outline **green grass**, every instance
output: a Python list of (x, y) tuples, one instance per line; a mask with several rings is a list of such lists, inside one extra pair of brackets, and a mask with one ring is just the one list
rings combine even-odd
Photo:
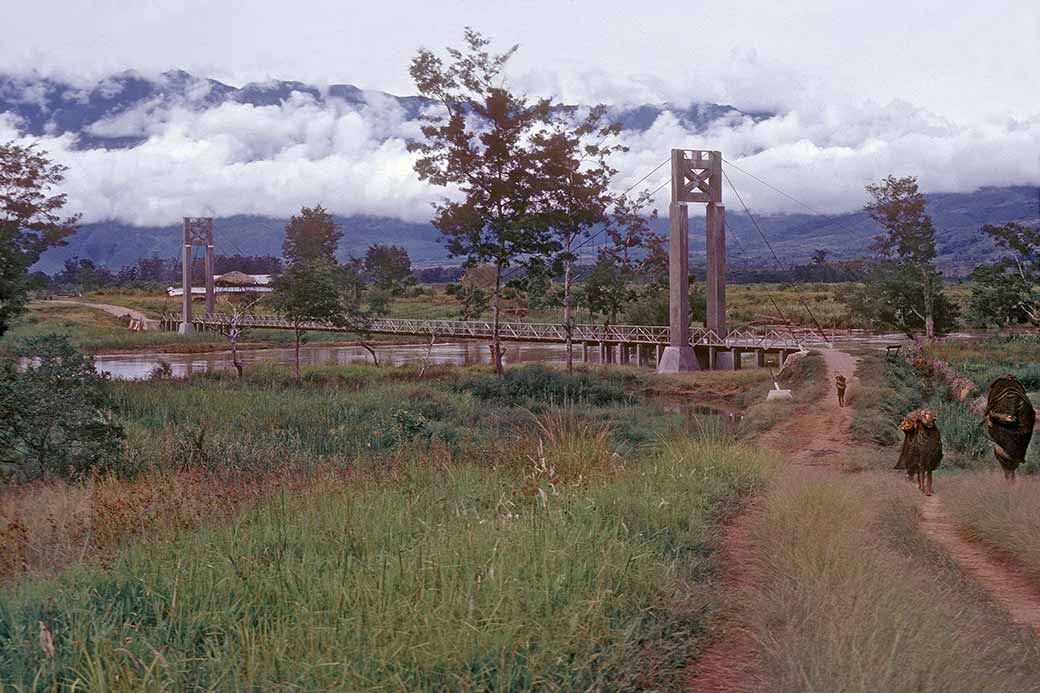
[(789, 475), (773, 488), (753, 534), (764, 579), (751, 596), (747, 614), (761, 659), (761, 680), (769, 691), (1019, 691), (1032, 690), (1040, 678), (1040, 640), (1008, 625), (1006, 615), (988, 601), (956, 569), (949, 558), (919, 533), (916, 507), (919, 496), (907, 483), (888, 475), (862, 474), (853, 476)]
[[(298, 688), (310, 689), (511, 690), (553, 687), (570, 689), (666, 686), (696, 645), (708, 617), (706, 591), (690, 588), (706, 579), (712, 567), (713, 527), (759, 484), (766, 460), (747, 450), (687, 442), (668, 445), (658, 455), (619, 474), (578, 486), (553, 484), (534, 463), (522, 477), (467, 463), (446, 469), (401, 467), (394, 482), (361, 482), (344, 492), (300, 499), (283, 497), (228, 524), (129, 548), (103, 568), (84, 568), (7, 593), (0, 614), (0, 671), (9, 684), (44, 687), (77, 685), (88, 690)], [(36, 642), (41, 620), (55, 637), (55, 659), (44, 658)]]
[(1015, 375), (1023, 384), (1027, 391), (1040, 391), (1040, 334), (1019, 334), (1015, 335), (1001, 335), (978, 339), (937, 342), (926, 347), (927, 354), (948, 363), (975, 383), (984, 395), (991, 381), (1008, 373)]
[(800, 358), (782, 371), (778, 377), (778, 381), (783, 389), (792, 389), (793, 401), (764, 401), (768, 387), (764, 386), (754, 389), (759, 401), (748, 408), (739, 426), (739, 432), (742, 437), (751, 437), (762, 433), (772, 428), (777, 422), (789, 416), (793, 406), (817, 401), (824, 395), (829, 387), (826, 377), (826, 364), (819, 352), (810, 352), (807, 356)]

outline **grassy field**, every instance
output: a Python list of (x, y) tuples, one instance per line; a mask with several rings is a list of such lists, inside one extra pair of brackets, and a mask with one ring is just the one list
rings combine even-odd
[[(632, 371), (579, 371), (573, 376), (541, 367), (511, 368), (504, 384), (480, 369), (433, 369), (419, 382), (414, 369), (358, 366), (310, 369), (299, 387), (284, 368), (255, 368), (243, 382), (224, 377), (114, 384), (129, 437), (126, 462), (117, 475), (79, 483), (47, 482), (0, 490), (0, 542), (7, 585), (0, 594), (0, 681), (27, 688), (78, 687), (89, 690), (330, 688), (483, 689), (667, 688), (698, 647), (713, 612), (714, 529), (763, 483), (771, 464), (765, 455), (738, 444), (716, 417), (697, 418), (644, 397), (648, 384)], [(53, 657), (39, 644), (40, 622), (54, 638)]]
[(986, 474), (965, 474), (953, 479), (943, 493), (945, 507), (968, 536), (993, 548), (1010, 559), (1040, 584), (1040, 480), (1035, 476), (1021, 477), (1014, 486), (1009, 486), (1000, 473), (994, 471)]
[(1009, 373), (1015, 375), (1023, 384), (1027, 391), (1040, 392), (1040, 334), (997, 335), (985, 338), (965, 340), (948, 340), (927, 345), (926, 351), (932, 357), (946, 362), (974, 382), (982, 393), (986, 392), (990, 382), (998, 377)]
[(761, 561), (757, 566), (767, 577), (751, 598), (748, 613), (762, 663), (762, 686), (769, 691), (1033, 691), (1040, 676), (1040, 641), (1009, 626), (1003, 613), (989, 602), (918, 529), (916, 491), (892, 475), (819, 475), (807, 476), (787, 475), (772, 488), (753, 536)]

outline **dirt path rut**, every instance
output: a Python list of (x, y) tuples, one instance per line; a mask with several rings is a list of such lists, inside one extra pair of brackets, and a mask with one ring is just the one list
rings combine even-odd
[[(750, 506), (734, 518), (723, 531), (722, 546), (723, 574), (721, 584), (730, 597), (721, 614), (720, 624), (712, 643), (698, 659), (686, 681), (685, 690), (701, 693), (716, 693), (753, 690), (755, 683), (753, 675), (755, 665), (754, 641), (743, 624), (741, 595), (756, 585), (756, 577), (752, 570), (754, 550), (751, 537), (757, 518), (757, 506), (753, 501)], [(852, 444), (848, 434), (852, 416), (850, 409), (837, 407), (836, 395), (831, 384), (838, 373), (844, 374), (849, 382), (848, 393), (853, 394), (858, 384), (854, 376), (855, 360), (845, 352), (826, 350), (821, 352), (827, 366), (827, 390), (822, 400), (793, 409), (791, 416), (760, 438), (759, 445), (782, 454), (790, 461), (802, 466), (819, 468), (834, 467), (843, 461), (844, 451)]]
[(964, 537), (943, 508), (941, 499), (937, 494), (923, 499), (921, 508), (923, 529), (927, 535), (943, 547), (956, 561), (964, 572), (979, 582), (990, 595), (993, 600), (1006, 610), (1012, 623), (1029, 627), (1040, 637), (1040, 589), (1015, 567), (1002, 560), (984, 547)]

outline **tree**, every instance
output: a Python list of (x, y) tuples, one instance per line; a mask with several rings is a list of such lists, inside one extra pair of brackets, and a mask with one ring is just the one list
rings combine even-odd
[(455, 298), (459, 304), (459, 318), (463, 320), (470, 320), (478, 318), (487, 310), (489, 302), (487, 292), (481, 288), (460, 283), (448, 285), (445, 290), (446, 294)]
[[(15, 358), (7, 357), (0, 365), (0, 470), (5, 469), (18, 480), (31, 480), (51, 474), (67, 478), (79, 478), (93, 471), (111, 469), (121, 459), (124, 430), (112, 417), (113, 403), (108, 387), (108, 375), (96, 372), (92, 359), (75, 349), (65, 336), (47, 335), (22, 341), (15, 346)], [(20, 369), (17, 356), (24, 360)]]
[(1000, 325), (1028, 322), (1035, 326), (1040, 326), (1040, 227), (1035, 228), (1013, 222), (1003, 225), (983, 225), (982, 232), (989, 236), (996, 247), (1009, 254), (995, 263), (978, 265), (972, 273), (972, 294), (969, 312), (970, 319), (977, 324), (996, 324)]
[[(896, 178), (888, 175), (881, 183), (868, 185), (866, 189), (874, 201), (864, 207), (869, 216), (884, 228), (885, 232), (876, 236), (872, 247), (882, 260), (892, 260), (913, 269), (922, 301), (905, 302), (903, 308), (915, 313), (923, 320), (926, 337), (931, 340), (935, 335), (935, 308), (936, 296), (942, 293), (941, 281), (934, 266), (936, 254), (935, 232), (931, 218), (925, 210), (926, 200), (919, 190), (915, 177)], [(896, 275), (909, 281), (911, 276), (897, 271)]]
[[(913, 331), (925, 328), (923, 299), (919, 271), (911, 265), (893, 260), (882, 260), (873, 262), (873, 267), (861, 286), (851, 288), (844, 292), (844, 300), (852, 317), (865, 322), (876, 328), (890, 327), (898, 329), (913, 337)], [(935, 295), (933, 303), (933, 329), (938, 332), (946, 332), (955, 325), (958, 317), (958, 308), (940, 291)], [(938, 284), (938, 276), (932, 278)]]
[(585, 288), (586, 299), (591, 312), (597, 312), (605, 317), (605, 326), (617, 322), (617, 317), (635, 297), (635, 293), (628, 285), (629, 274), (617, 255), (604, 248), (599, 254), (597, 262), (586, 281)]
[(63, 182), (66, 168), (50, 161), (46, 155), (37, 151), (34, 146), (23, 147), (12, 143), (0, 145), (0, 337), (6, 332), (12, 319), (24, 312), (28, 292), (26, 280), (29, 269), (48, 248), (65, 244), (65, 239), (75, 232), (79, 215), (61, 218), (60, 214), (66, 203), (66, 195), (62, 193), (54, 194), (52, 190)]
[(323, 260), (335, 264), (338, 244), (343, 234), (333, 217), (320, 204), (312, 208), (303, 207), (299, 215), (292, 216), (286, 227), (286, 235), (283, 245), (283, 255), (290, 264), (299, 261)]
[(303, 335), (310, 328), (307, 323), (325, 323), (336, 325), (345, 323), (347, 307), (342, 300), (337, 280), (335, 267), (326, 259), (296, 260), (273, 282), (272, 307), (288, 321), (294, 333), (295, 365), (294, 373), (298, 382), (301, 378), (300, 367), (300, 346)]
[(75, 287), (82, 290), (89, 291), (112, 285), (116, 282), (116, 277), (108, 268), (97, 266), (92, 260), (75, 257), (65, 261), (63, 271), (55, 277), (54, 282), (59, 285)]
[(433, 224), (445, 236), (447, 249), (453, 256), (466, 258), (467, 265), (490, 262), (496, 271), (492, 294), (492, 350), (497, 375), (503, 377), (500, 326), (503, 270), (518, 258), (533, 254), (542, 254), (553, 247), (538, 206), (545, 182), (540, 174), (539, 149), (531, 139), (549, 123), (552, 105), (546, 98), (530, 105), (525, 98), (512, 93), (505, 87), (504, 68), (518, 47), (496, 55), (486, 51), (490, 41), (468, 27), (465, 32), (466, 50), (448, 49), (448, 64), (429, 50), (421, 49), (411, 63), (410, 72), (421, 96), (438, 102), (442, 111), (428, 118), (422, 128), (425, 140), (409, 144), (409, 150), (420, 154), (414, 166), (419, 178), (434, 185), (452, 188), (453, 194), (434, 204)]
[(220, 333), (229, 341), (231, 348), (232, 362), (240, 379), (243, 375), (244, 365), (240, 359), (237, 347), (240, 339), (247, 334), (249, 327), (248, 322), (254, 308), (261, 299), (261, 295), (248, 293), (240, 294), (242, 302), (229, 304), (226, 321), (219, 326)]
[(403, 247), (397, 246), (388, 246), (377, 242), (368, 248), (363, 263), (365, 276), (370, 283), (378, 289), (396, 295), (408, 284), (414, 282), (409, 255)]
[(565, 336), (567, 370), (573, 370), (573, 319), (572, 312), (573, 266), (577, 258), (575, 245), (582, 237), (587, 238), (594, 226), (607, 223), (607, 210), (613, 202), (608, 191), (610, 180), (616, 171), (605, 162), (611, 153), (627, 149), (617, 144), (604, 146), (604, 142), (619, 132), (621, 127), (605, 121), (606, 107), (598, 104), (586, 116), (575, 123), (571, 121), (572, 109), (559, 109), (551, 130), (536, 133), (534, 144), (542, 150), (538, 158), (543, 179), (555, 183), (544, 188), (542, 201), (546, 221), (554, 239), (555, 263), (562, 267), (563, 283), (563, 316)]

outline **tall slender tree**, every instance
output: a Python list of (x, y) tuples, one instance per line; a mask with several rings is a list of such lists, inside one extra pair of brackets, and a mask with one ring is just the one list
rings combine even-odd
[(934, 264), (936, 253), (935, 231), (932, 220), (926, 209), (926, 200), (919, 190), (916, 178), (911, 176), (902, 178), (889, 176), (879, 183), (865, 186), (873, 201), (864, 207), (869, 216), (883, 227), (884, 232), (876, 236), (872, 247), (882, 260), (892, 260), (913, 270), (919, 280), (919, 294), (922, 300), (920, 309), (912, 303), (907, 307), (917, 314), (924, 322), (926, 338), (931, 339), (935, 337), (935, 311), (936, 295), (941, 292), (941, 283)]
[(549, 125), (552, 108), (550, 99), (533, 102), (508, 90), (504, 71), (517, 46), (495, 55), (488, 50), (491, 41), (472, 29), (466, 28), (464, 49), (447, 48), (447, 63), (428, 49), (421, 49), (413, 60), (409, 71), (421, 96), (437, 101), (441, 109), (421, 126), (425, 138), (408, 146), (419, 155), (414, 167), (420, 179), (450, 189), (450, 193), (434, 205), (433, 225), (445, 236), (447, 249), (453, 256), (466, 258), (467, 264), (490, 263), (496, 272), (492, 293), (492, 354), (497, 375), (503, 377), (500, 324), (504, 269), (525, 255), (545, 253), (552, 244), (538, 203), (544, 186), (539, 164), (539, 149), (531, 139)]
[(553, 128), (536, 134), (534, 142), (541, 150), (539, 159), (543, 181), (548, 182), (543, 191), (544, 216), (553, 237), (555, 256), (553, 264), (561, 267), (563, 278), (563, 317), (565, 336), (567, 370), (573, 369), (573, 337), (574, 321), (572, 313), (573, 268), (576, 261), (581, 239), (588, 237), (594, 227), (608, 222), (608, 208), (613, 201), (608, 190), (611, 178), (617, 172), (606, 162), (610, 154), (626, 148), (612, 141), (621, 128), (606, 120), (606, 107), (599, 104), (582, 117), (577, 117), (573, 109), (559, 109), (554, 112)]

